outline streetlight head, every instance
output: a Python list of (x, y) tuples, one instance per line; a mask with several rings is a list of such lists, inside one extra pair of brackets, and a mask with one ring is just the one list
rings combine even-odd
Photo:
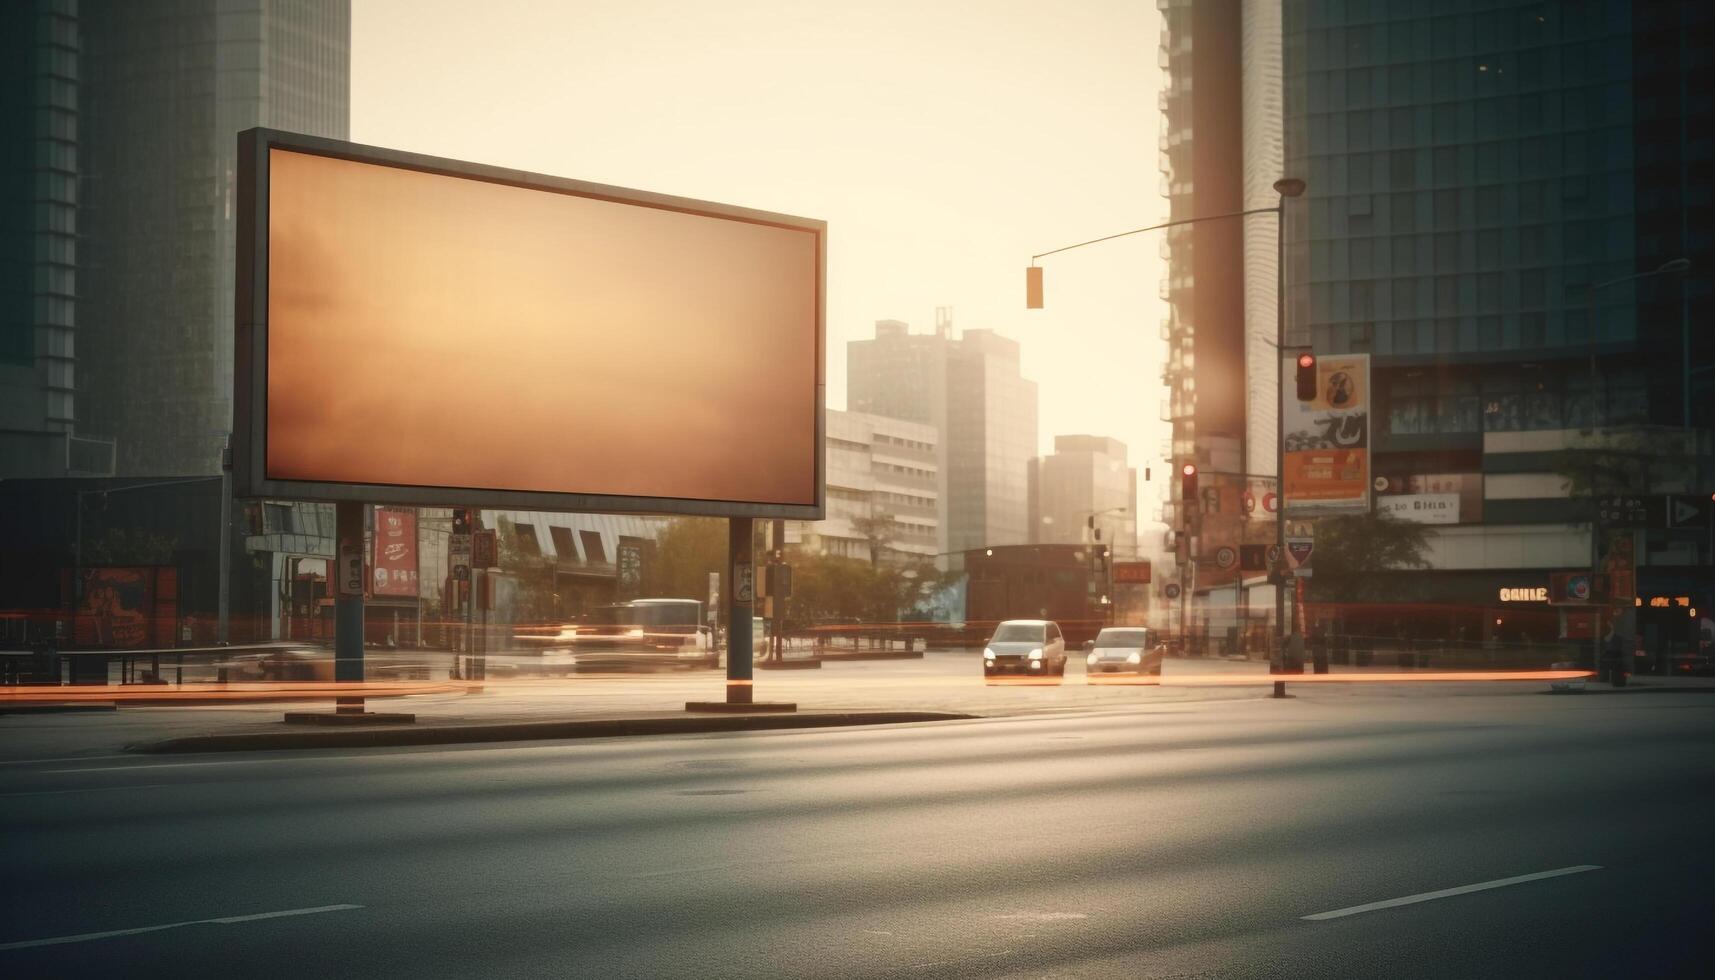
[(1689, 259), (1681, 257), (1669, 261), (1663, 264), (1656, 270), (1656, 274), (1683, 274), (1691, 270), (1692, 264)]
[(1043, 268), (1034, 264), (1026, 268), (1027, 309), (1042, 309), (1044, 305), (1044, 299)]
[(1297, 198), (1303, 194), (1307, 186), (1305, 181), (1299, 178), (1285, 177), (1274, 182), (1273, 189), (1282, 197)]

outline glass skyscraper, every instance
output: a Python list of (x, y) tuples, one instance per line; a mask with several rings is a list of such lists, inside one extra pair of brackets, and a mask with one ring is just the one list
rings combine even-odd
[[(1685, 371), (1680, 348), (1689, 340), (1692, 369), (1711, 364), (1711, 196), (1703, 173), (1711, 167), (1711, 46), (1715, 7), (1693, 2), (1425, 0), (1287, 0), (1283, 5), (1285, 171), (1309, 183), (1287, 231), (1288, 339), (1324, 353), (1368, 352), (1373, 356), (1375, 507), (1430, 493), (1442, 498), (1424, 572), (1398, 572), (1400, 599), (1495, 606), (1480, 622), (1485, 637), (1554, 639), (1555, 620), (1496, 602), (1508, 586), (1545, 586), (1549, 571), (1588, 568), (1593, 554), (1587, 502), (1571, 497), (1556, 456), (1604, 431), (1651, 439), (1694, 458), (1708, 438), (1678, 430), (1711, 425), (1710, 372)], [(1639, 537), (1639, 586), (1707, 574), (1698, 543), (1654, 531)], [(1693, 462), (1679, 485), (1652, 489), (1706, 492)], [(1690, 260), (1690, 275), (1652, 274), (1677, 259)]]
[(340, 139), (348, 137), (350, 0), (176, 0), (170, 3), (83, 0), (78, 17), (83, 39), (81, 229), (79, 428), (116, 438), (119, 475), (188, 475), (217, 473), (232, 414), (236, 133), (260, 125)]

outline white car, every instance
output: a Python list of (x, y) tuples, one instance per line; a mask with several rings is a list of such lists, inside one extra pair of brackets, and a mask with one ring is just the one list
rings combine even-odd
[(1007, 674), (1060, 677), (1064, 675), (1067, 658), (1063, 634), (1055, 622), (1043, 620), (1009, 620), (999, 624), (984, 651), (984, 677), (991, 677)]

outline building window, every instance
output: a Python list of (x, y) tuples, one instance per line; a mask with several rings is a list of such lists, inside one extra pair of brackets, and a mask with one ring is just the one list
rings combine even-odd
[(550, 525), (549, 531), (558, 559), (563, 562), (576, 561), (579, 556), (570, 529), (564, 526)]
[(587, 561), (593, 564), (607, 564), (608, 560), (601, 536), (598, 532), (589, 530), (581, 530), (579, 534)]

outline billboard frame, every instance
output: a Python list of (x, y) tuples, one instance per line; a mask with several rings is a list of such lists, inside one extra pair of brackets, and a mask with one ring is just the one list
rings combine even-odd
[[(235, 497), (411, 506), (470, 506), (488, 509), (810, 520), (825, 517), (826, 287), (827, 225), (825, 221), (263, 128), (253, 128), (237, 133), (238, 149), (233, 426), (232, 447), (233, 492)], [(544, 491), (272, 479), (266, 473), (270, 155), (272, 148), (356, 162), (707, 217), (753, 223), (813, 233), (816, 251), (813, 488), (812, 504)], [(732, 446), (735, 459), (743, 454), (743, 440)]]

